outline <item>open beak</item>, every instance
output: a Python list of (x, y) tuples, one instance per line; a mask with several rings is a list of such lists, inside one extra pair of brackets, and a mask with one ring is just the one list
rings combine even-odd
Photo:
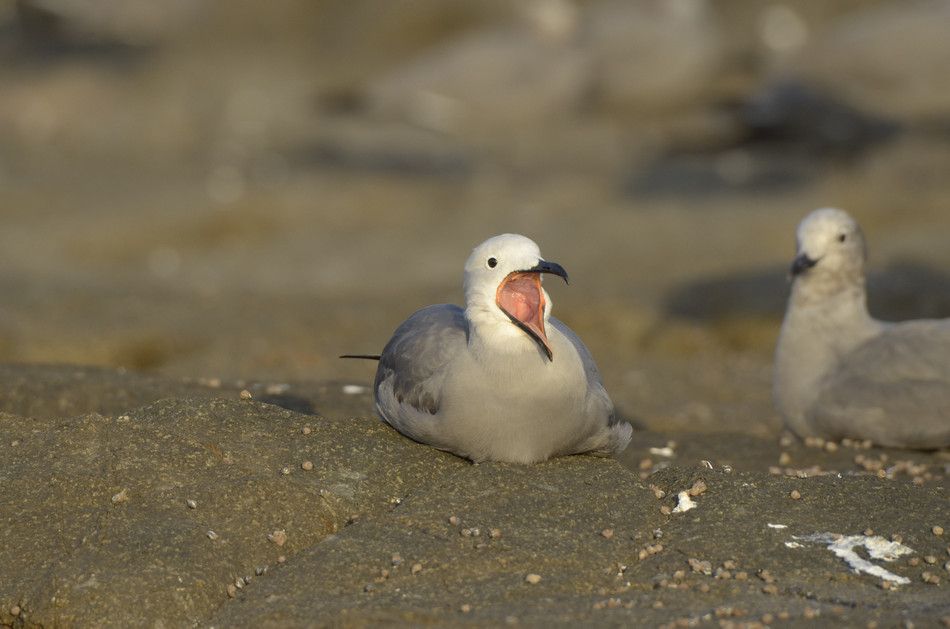
[(567, 282), (568, 276), (564, 268), (556, 263), (541, 260), (532, 268), (509, 273), (500, 284), (496, 292), (496, 304), (511, 320), (516, 325), (536, 341), (549, 360), (553, 360), (553, 354), (545, 331), (544, 316), (546, 301), (541, 285), (541, 273), (548, 273), (560, 276)]
[(806, 272), (817, 264), (819, 260), (812, 259), (805, 253), (801, 253), (796, 256), (790, 269), (790, 274), (793, 278)]

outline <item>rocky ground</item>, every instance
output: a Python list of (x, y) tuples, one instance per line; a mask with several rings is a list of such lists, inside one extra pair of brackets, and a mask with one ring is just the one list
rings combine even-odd
[[(381, 3), (371, 0), (249, 2), (20, 0), (0, 5), (0, 274), (0, 624), (21, 626), (265, 626), (390, 623), (453, 625), (803, 623), (937, 626), (949, 614), (948, 531), (947, 452), (905, 452), (786, 440), (770, 400), (772, 353), (784, 305), (795, 223), (813, 208), (834, 204), (852, 211), (868, 234), (870, 310), (880, 318), (950, 317), (950, 83), (950, 9), (944, 0), (755, 2), (564, 0)], [(337, 359), (338, 354), (378, 352), (398, 323), (423, 304), (461, 300), (461, 267), (472, 245), (504, 230), (524, 233), (571, 273), (571, 286), (549, 285), (555, 312), (588, 343), (621, 414), (638, 428), (633, 444), (618, 461), (576, 457), (529, 467), (470, 464), (407, 441), (374, 419), (369, 391), (374, 365)], [(680, 491), (694, 488), (696, 508), (674, 513)], [(895, 538), (912, 551), (886, 562), (886, 543)], [(858, 574), (837, 553), (875, 564)], [(892, 587), (879, 568), (910, 581)]]
[[(907, 453), (847, 444), (814, 444), (741, 435), (669, 435), (641, 432), (620, 461), (581, 456), (530, 466), (470, 463), (407, 440), (372, 417), (368, 391), (336, 385), (193, 382), (89, 368), (8, 366), (0, 370), (0, 439), (6, 453), (2, 470), (0, 621), (12, 626), (301, 626), (386, 624), (606, 624), (692, 625), (718, 622), (769, 625), (810, 620), (827, 624), (936, 626), (949, 620), (950, 500), (947, 453)], [(829, 547), (846, 535), (855, 561), (866, 560), (868, 573), (857, 573)], [(873, 541), (908, 553), (875, 560), (861, 545)]]

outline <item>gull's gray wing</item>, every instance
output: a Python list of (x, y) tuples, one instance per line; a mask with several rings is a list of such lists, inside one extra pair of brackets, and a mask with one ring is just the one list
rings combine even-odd
[(397, 328), (381, 355), (374, 385), (377, 409), (382, 419), (416, 440), (432, 442), (433, 417), (440, 409), (442, 388), (447, 362), (467, 345), (467, 323), (462, 309), (455, 305), (441, 304), (423, 308), (412, 315)]
[(559, 330), (570, 342), (574, 347), (581, 359), (587, 379), (591, 412), (602, 413), (606, 421), (604, 431), (591, 438), (598, 443), (588, 442), (581, 445), (577, 451), (610, 454), (620, 453), (628, 444), (632, 434), (632, 426), (617, 417), (613, 403), (605, 388), (593, 357), (584, 343), (568, 326), (554, 317), (550, 317), (549, 324)]
[(891, 325), (848, 355), (828, 378), (809, 414), (814, 425), (820, 432), (838, 437), (867, 438), (880, 445), (915, 448), (937, 448), (950, 445), (950, 320), (920, 320)]

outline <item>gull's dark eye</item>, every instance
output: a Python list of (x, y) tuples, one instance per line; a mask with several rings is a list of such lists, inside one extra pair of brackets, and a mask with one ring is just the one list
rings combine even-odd
[(844, 234), (840, 234), (837, 239), (840, 242), (845, 242), (846, 239), (846, 235)]
[(487, 261), (487, 265), (491, 268), (495, 268), (497, 264), (497, 259), (494, 257), (490, 257)]

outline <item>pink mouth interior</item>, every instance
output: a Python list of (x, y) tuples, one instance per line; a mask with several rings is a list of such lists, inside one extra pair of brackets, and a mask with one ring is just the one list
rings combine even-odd
[(507, 313), (522, 323), (539, 336), (541, 341), (547, 344), (543, 318), (545, 302), (539, 274), (533, 273), (513, 272), (499, 286), (496, 296), (496, 303)]

